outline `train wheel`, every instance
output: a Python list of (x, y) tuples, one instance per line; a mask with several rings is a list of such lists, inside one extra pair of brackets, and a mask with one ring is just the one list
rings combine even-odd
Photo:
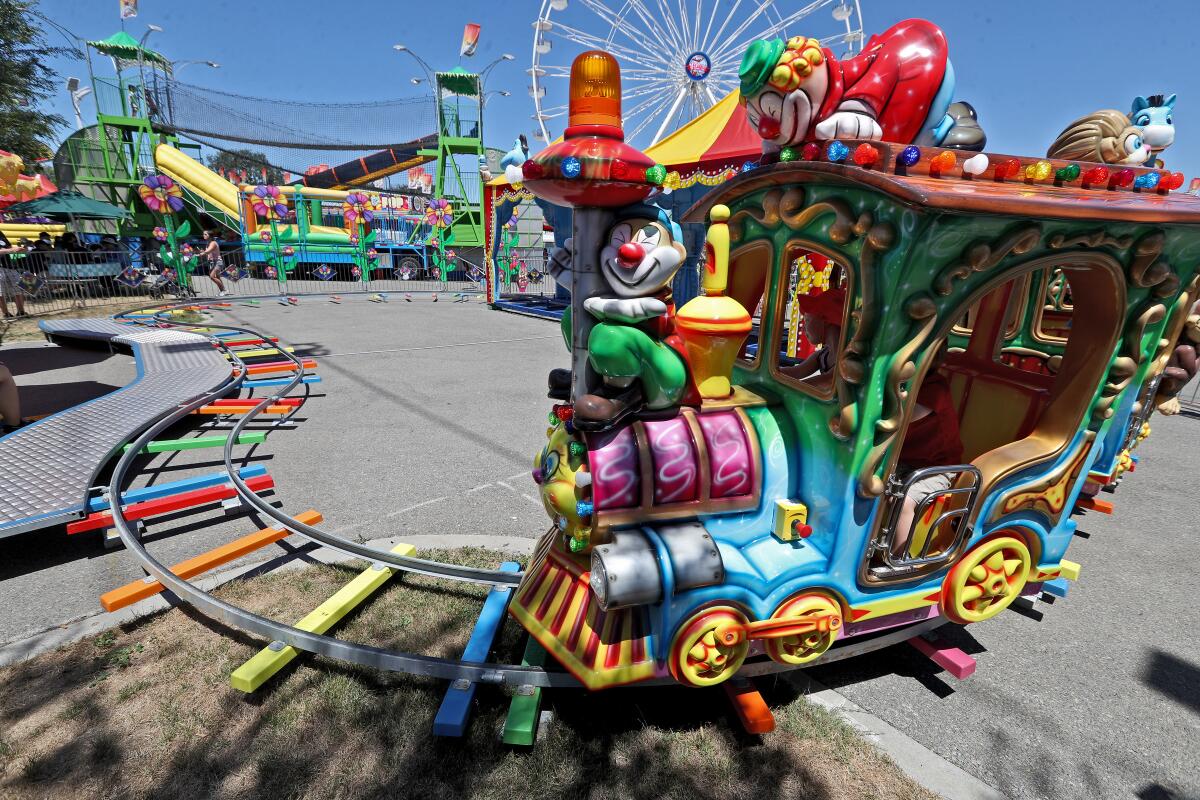
[(771, 618), (798, 618), (836, 615), (836, 624), (831, 624), (827, 631), (810, 633), (778, 638), (768, 638), (763, 641), (766, 652), (775, 661), (790, 665), (800, 665), (814, 660), (826, 652), (836, 639), (841, 627), (841, 608), (831, 597), (818, 593), (802, 593), (782, 603)]
[(1014, 536), (1001, 536), (983, 542), (963, 557), (951, 570), (944, 581), (941, 598), (942, 611), (950, 620), (963, 624), (978, 622), (994, 617), (1007, 607), (1017, 598), (1027, 579), (1031, 565), (1030, 553), (1024, 542)]
[(727, 679), (737, 671), (746, 657), (750, 644), (744, 636), (738, 636), (735, 644), (725, 644), (721, 632), (732, 627), (740, 628), (747, 623), (746, 616), (729, 605), (705, 608), (694, 615), (678, 629), (670, 649), (669, 667), (674, 679), (686, 685), (701, 687), (716, 685)]

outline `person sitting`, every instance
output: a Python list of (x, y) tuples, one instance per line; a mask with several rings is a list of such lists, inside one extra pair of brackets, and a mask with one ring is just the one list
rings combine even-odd
[(836, 365), (836, 358), (840, 344), (846, 294), (843, 288), (834, 288), (819, 294), (799, 296), (799, 304), (803, 317), (804, 335), (817, 349), (798, 363), (782, 370), (786, 375), (803, 380), (829, 374)]
[[(963, 451), (958, 416), (947, 379), (938, 371), (944, 360), (946, 347), (944, 342), (935, 354), (919, 390), (915, 407), (900, 451), (896, 473), (904, 481), (916, 471), (924, 468), (953, 466), (962, 463)], [(894, 555), (904, 555), (912, 531), (916, 511), (927, 498), (949, 490), (952, 484), (950, 476), (943, 472), (923, 478), (912, 485), (905, 496), (894, 534), (892, 551)]]

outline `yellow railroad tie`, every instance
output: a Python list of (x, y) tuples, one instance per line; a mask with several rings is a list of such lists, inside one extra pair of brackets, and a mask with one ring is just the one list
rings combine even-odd
[[(280, 349), (276, 348), (258, 348), (260, 349), (242, 350), (237, 350), (236, 354), (240, 357), (244, 358), (253, 357), (275, 355), (280, 355)], [(282, 348), (288, 352), (294, 352), (294, 347), (288, 347)]]
[[(295, 627), (308, 632), (322, 634), (326, 632), (388, 581), (396, 570), (386, 566), (379, 568), (373, 566), (366, 569), (305, 617), (296, 623)], [(301, 651), (286, 645), (277, 649), (267, 646), (234, 671), (231, 675), (231, 686), (246, 693), (255, 691), (299, 655)], [(403, 556), (412, 556), (415, 552), (415, 546), (401, 543), (390, 551)]]

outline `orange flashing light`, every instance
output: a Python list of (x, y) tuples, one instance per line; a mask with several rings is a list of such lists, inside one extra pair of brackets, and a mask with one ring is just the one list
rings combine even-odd
[(621, 106), (621, 82), (619, 65), (615, 58), (607, 52), (595, 50), (582, 53), (572, 64), (569, 93), (569, 126), (600, 125), (622, 128)]

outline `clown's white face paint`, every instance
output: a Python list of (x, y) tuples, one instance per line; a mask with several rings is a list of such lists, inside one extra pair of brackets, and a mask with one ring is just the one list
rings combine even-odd
[(645, 297), (653, 294), (667, 285), (685, 258), (683, 243), (673, 241), (670, 229), (655, 220), (631, 218), (620, 221), (611, 229), (607, 245), (602, 249), (600, 261), (601, 270), (614, 295), (623, 298)]
[(747, 99), (746, 112), (751, 125), (765, 141), (777, 147), (791, 146), (800, 143), (806, 139), (828, 91), (828, 74), (826, 65), (815, 67), (798, 89), (785, 94), (768, 86)]

